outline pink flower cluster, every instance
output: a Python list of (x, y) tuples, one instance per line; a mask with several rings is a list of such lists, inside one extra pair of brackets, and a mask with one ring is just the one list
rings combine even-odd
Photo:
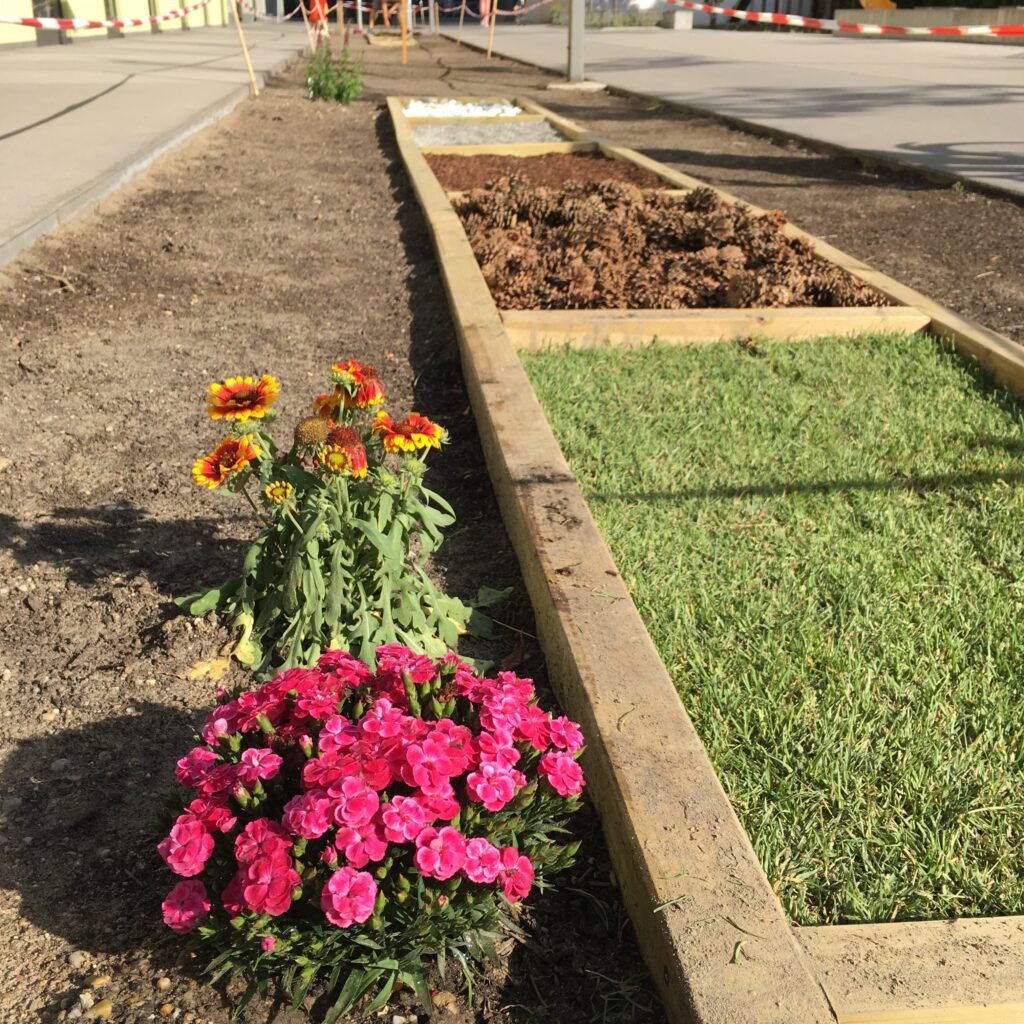
[[(514, 846), (490, 842), (500, 832), (500, 812), (536, 798), (539, 784), (548, 786), (546, 799), (579, 795), (585, 782), (577, 759), (584, 742), (578, 725), (563, 717), (551, 717), (537, 706), (532, 682), (504, 671), (495, 679), (480, 678), (453, 655), (436, 662), (396, 644), (379, 648), (376, 673), (343, 651), (328, 651), (313, 669), (291, 669), (257, 690), (222, 701), (201, 729), (202, 743), (177, 762), (178, 783), (196, 794), (157, 849), (172, 871), (188, 880), (201, 875), (212, 856), (220, 867), (230, 857), (234, 874), (219, 898), (227, 913), (280, 916), (300, 897), (317, 900), (328, 921), (343, 929), (372, 917), (379, 887), (366, 866), (404, 857), (404, 869), (441, 883), (458, 876), (478, 885), (499, 886), (511, 903), (526, 897), (534, 881), (534, 864)], [(180, 882), (164, 902), (165, 922), (176, 931), (190, 931), (212, 908), (202, 880)], [(438, 711), (427, 718), (420, 704)]]

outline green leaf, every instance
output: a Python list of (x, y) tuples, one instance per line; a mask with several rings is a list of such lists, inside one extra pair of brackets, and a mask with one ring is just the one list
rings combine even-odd
[(481, 586), (478, 591), (475, 599), (472, 603), (473, 608), (482, 608), (491, 607), (507, 600), (514, 592), (514, 587), (508, 587), (500, 590), (486, 586)]

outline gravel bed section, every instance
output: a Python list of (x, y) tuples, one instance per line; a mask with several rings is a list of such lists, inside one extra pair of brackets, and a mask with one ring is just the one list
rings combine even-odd
[(406, 116), (411, 118), (432, 117), (446, 118), (451, 117), (495, 117), (520, 115), (525, 112), (522, 108), (510, 103), (486, 102), (465, 102), (449, 99), (427, 99), (423, 100), (412, 100), (403, 108)]
[(493, 124), (482, 123), (458, 124), (422, 124), (412, 126), (413, 136), (418, 145), (425, 147), (430, 146), (489, 144), (507, 144), (537, 142), (566, 142), (565, 137), (547, 122), (500, 122)]

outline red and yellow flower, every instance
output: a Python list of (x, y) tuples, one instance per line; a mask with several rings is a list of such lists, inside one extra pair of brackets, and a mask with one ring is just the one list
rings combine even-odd
[(365, 478), (368, 468), (368, 463), (366, 451), (361, 435), (353, 428), (346, 426), (340, 426), (332, 429), (327, 438), (327, 445), (344, 449), (350, 460), (350, 467), (349, 471), (354, 478), (359, 479)]
[(385, 451), (390, 453), (409, 452), (428, 447), (439, 448), (446, 435), (443, 428), (420, 414), (413, 412), (403, 421), (396, 423), (383, 409), (376, 414), (372, 428), (374, 433), (381, 437)]
[(336, 387), (333, 393), (319, 395), (313, 400), (312, 410), (315, 415), (321, 418), (332, 422), (337, 419), (338, 412), (342, 401), (342, 392), (340, 387)]
[(196, 484), (211, 489), (215, 489), (231, 476), (244, 470), (261, 455), (261, 448), (254, 443), (250, 435), (237, 438), (229, 438), (219, 443), (212, 453), (196, 461), (192, 471), (193, 478)]
[(352, 460), (347, 450), (339, 445), (328, 445), (321, 449), (318, 455), (318, 460), (325, 470), (336, 475), (341, 475), (352, 472)]
[(264, 417), (280, 393), (280, 385), (276, 378), (265, 374), (258, 379), (252, 376), (228, 378), (210, 385), (207, 396), (207, 411), (211, 419), (239, 420), (258, 419)]
[(339, 388), (343, 395), (345, 407), (363, 409), (382, 404), (384, 400), (384, 391), (375, 367), (370, 364), (363, 365), (352, 359), (331, 365), (330, 378)]
[(264, 494), (268, 502), (277, 505), (282, 505), (288, 501), (294, 493), (294, 489), (291, 483), (281, 480), (277, 480), (270, 483), (264, 490)]

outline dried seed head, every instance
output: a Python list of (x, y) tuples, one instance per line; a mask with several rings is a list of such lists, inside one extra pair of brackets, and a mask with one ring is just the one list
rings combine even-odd
[(326, 439), (330, 429), (328, 423), (322, 418), (315, 416), (305, 418), (297, 423), (294, 430), (294, 437), (297, 444), (310, 445), (322, 444)]

